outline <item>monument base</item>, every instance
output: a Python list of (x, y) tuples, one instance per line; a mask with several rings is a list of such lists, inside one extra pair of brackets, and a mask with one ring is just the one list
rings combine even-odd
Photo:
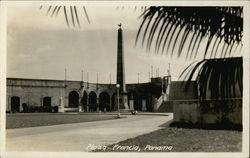
[[(126, 94), (123, 94), (119, 95), (119, 108), (122, 109), (129, 110), (128, 101), (128, 95)], [(116, 99), (115, 104), (116, 102), (115, 106), (115, 110), (119, 109), (118, 108), (117, 98), (117, 94), (115, 98), (116, 98), (115, 101)]]

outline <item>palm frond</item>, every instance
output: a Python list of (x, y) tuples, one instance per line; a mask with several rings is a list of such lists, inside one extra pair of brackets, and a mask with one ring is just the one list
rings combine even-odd
[[(82, 15), (78, 13), (79, 8), (76, 6), (51, 6), (47, 7), (43, 6), (40, 6), (39, 9), (47, 9), (46, 14), (52, 16), (50, 17), (57, 16), (58, 16), (59, 12), (62, 11), (64, 15), (66, 23), (68, 27), (73, 26), (71, 27), (76, 27), (76, 23), (79, 28), (81, 26), (80, 21), (80, 15)], [(83, 5), (82, 9), (84, 14), (82, 14), (86, 19), (88, 22), (89, 24), (90, 22), (90, 20), (87, 11), (87, 10)], [(60, 9), (63, 8), (62, 10)]]
[[(78, 13), (76, 7), (74, 5), (74, 10), (77, 22), (77, 23), (80, 28), (80, 22), (78, 17)], [(87, 17), (87, 19), (88, 19), (88, 18)]]
[(195, 64), (193, 63), (188, 66), (182, 73), (181, 78), (184, 76), (185, 90), (187, 90), (189, 86), (192, 79), (195, 78), (194, 74), (197, 73), (196, 79), (198, 86), (198, 90), (200, 94), (200, 100), (213, 99), (223, 99), (235, 97), (242, 97), (243, 83), (242, 85), (243, 76), (243, 72), (242, 57), (234, 57), (232, 58), (227, 58), (219, 59), (221, 58), (213, 59), (205, 59)]
[[(243, 28), (243, 7), (177, 7), (155, 6), (151, 6), (144, 12), (141, 15), (142, 22), (138, 31), (136, 39), (136, 44), (140, 39), (143, 46), (147, 39), (146, 46), (148, 51), (154, 43), (156, 53), (159, 53), (161, 47), (161, 52), (167, 54), (171, 52), (171, 55), (176, 54), (176, 52), (179, 58), (183, 53), (184, 44), (188, 43), (188, 48), (186, 52), (186, 58), (190, 59), (195, 58), (200, 50), (201, 43), (203, 39), (207, 39), (205, 50), (202, 51), (204, 58), (213, 56), (215, 57), (219, 54), (226, 58), (232, 54), (232, 45), (240, 45), (241, 43)], [(178, 41), (180, 41), (178, 45), (179, 49), (175, 51)], [(219, 48), (223, 51), (219, 53)], [(172, 45), (172, 49), (170, 49), (170, 45)], [(190, 40), (186, 39), (190, 38)]]
[(72, 23), (75, 28), (75, 24), (74, 13), (72, 7), (73, 6), (70, 6), (70, 10), (72, 22)]
[(83, 9), (88, 22), (89, 24), (90, 22), (90, 20), (86, 9), (83, 5)]
[(55, 6), (51, 14), (51, 17), (54, 15), (58, 7), (57, 5), (56, 8)]
[(64, 5), (64, 13), (66, 22), (68, 27), (69, 27), (69, 22), (68, 18), (67, 11), (66, 7)]

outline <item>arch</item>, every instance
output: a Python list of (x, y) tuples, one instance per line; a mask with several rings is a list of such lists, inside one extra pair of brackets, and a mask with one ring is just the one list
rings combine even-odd
[(92, 90), (89, 94), (89, 107), (90, 111), (96, 111), (97, 107), (97, 96), (95, 92), (93, 91)]
[(11, 99), (11, 111), (14, 112), (19, 112), (20, 110), (20, 97), (16, 96), (12, 96)]
[(75, 108), (79, 106), (79, 96), (78, 92), (74, 91), (72, 91), (69, 93), (68, 100), (68, 107)]
[(51, 97), (43, 97), (43, 106), (51, 106)]
[(101, 111), (105, 111), (104, 110), (105, 107), (107, 111), (110, 111), (110, 97), (108, 93), (106, 92), (101, 92), (99, 95), (99, 107)]

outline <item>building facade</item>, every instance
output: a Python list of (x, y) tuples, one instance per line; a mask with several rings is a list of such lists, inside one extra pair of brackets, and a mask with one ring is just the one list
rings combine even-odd
[[(30, 107), (40, 107), (44, 106), (49, 107), (55, 107), (53, 106), (63, 107), (65, 111), (77, 111), (79, 110), (88, 112), (95, 111), (111, 111), (117, 109), (116, 97), (117, 89), (115, 84), (97, 84), (78, 81), (49, 80), (35, 79), (11, 78), (7, 78), (7, 101), (6, 111), (13, 112), (22, 112), (24, 105)], [(156, 100), (163, 96), (167, 97), (168, 88), (170, 88), (170, 80), (166, 79), (169, 77), (162, 78), (152, 78), (151, 82), (138, 84), (127, 84), (128, 105), (131, 110), (148, 111), (153, 111), (154, 107), (155, 101)]]

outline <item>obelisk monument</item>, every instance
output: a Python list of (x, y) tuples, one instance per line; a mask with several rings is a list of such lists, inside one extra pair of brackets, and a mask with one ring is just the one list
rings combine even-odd
[(119, 90), (120, 95), (119, 96), (120, 108), (123, 109), (129, 109), (128, 104), (128, 97), (126, 89), (125, 74), (124, 58), (123, 41), (123, 32), (121, 26), (121, 24), (119, 24), (118, 34), (117, 49), (117, 81), (116, 83), (120, 85)]

